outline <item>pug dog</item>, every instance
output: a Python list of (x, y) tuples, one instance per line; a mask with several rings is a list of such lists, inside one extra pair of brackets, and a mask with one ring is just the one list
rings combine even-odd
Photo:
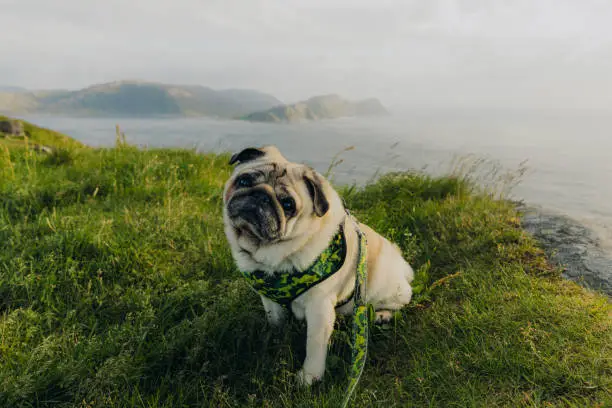
[[(268, 321), (275, 326), (281, 325), (285, 318), (286, 310), (290, 309), (297, 319), (307, 319), (306, 355), (303, 365), (297, 376), (300, 384), (307, 385), (323, 378), (329, 340), (333, 330), (336, 314), (352, 314), (359, 239), (357, 228), (349, 218), (339, 195), (324, 177), (308, 166), (288, 161), (274, 145), (259, 148), (247, 148), (232, 156), (230, 163), (236, 165), (224, 188), (224, 208), (223, 212), (225, 231), (237, 267), (244, 272), (262, 271), (270, 275), (306, 270), (328, 246), (342, 224), (346, 243), (345, 260), (339, 270), (330, 277), (295, 298), (287, 308), (260, 294)], [(412, 291), (411, 284), (414, 274), (410, 265), (403, 258), (399, 248), (364, 224), (358, 224), (358, 228), (365, 234), (367, 241), (367, 285), (366, 302), (374, 307), (377, 323), (392, 319), (392, 311), (400, 309), (411, 301)]]

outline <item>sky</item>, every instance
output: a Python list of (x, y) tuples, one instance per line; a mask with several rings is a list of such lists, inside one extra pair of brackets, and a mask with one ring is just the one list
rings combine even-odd
[(116, 80), (133, 79), (179, 84), (201, 84), (217, 89), (248, 88), (268, 92), (287, 102), (303, 99), (315, 94), (338, 93), (349, 98), (378, 97), (387, 105), (597, 108), (612, 107), (612, 0), (599, 0), (263, 0), (0, 0), (0, 85), (15, 85), (33, 89), (67, 88), (74, 89)]

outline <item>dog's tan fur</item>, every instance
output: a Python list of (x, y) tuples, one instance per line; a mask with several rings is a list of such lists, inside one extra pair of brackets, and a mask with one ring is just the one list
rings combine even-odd
[[(346, 215), (342, 201), (329, 182), (309, 167), (288, 161), (273, 145), (257, 149), (256, 155), (239, 161), (224, 190), (224, 215), (225, 231), (237, 266), (244, 271), (262, 270), (270, 274), (307, 269), (327, 246), (340, 225), (344, 221), (348, 255), (341, 269), (331, 277), (295, 299), (289, 307), (296, 317), (307, 321), (307, 335), (306, 358), (298, 376), (300, 382), (307, 385), (323, 377), (328, 343), (332, 332), (336, 313), (349, 314), (354, 310), (352, 301), (336, 309), (336, 304), (348, 298), (354, 289), (358, 242), (358, 236), (354, 225)], [(360, 224), (360, 228), (367, 236), (367, 256), (368, 282), (366, 301), (374, 306), (378, 318), (387, 319), (391, 316), (390, 311), (399, 309), (410, 301), (412, 293), (410, 283), (413, 278), (413, 272), (409, 264), (403, 259), (399, 248), (365, 225)], [(277, 239), (267, 240), (259, 236), (256, 228), (240, 216), (230, 216), (228, 206), (234, 197), (249, 195), (249, 190), (235, 185), (236, 178), (254, 171), (260, 178), (252, 189), (269, 194), (274, 209), (279, 209), (279, 197), (289, 194), (295, 201), (297, 209), (295, 216), (287, 217), (281, 211), (277, 211), (276, 217), (281, 220)], [(275, 325), (280, 325), (285, 317), (283, 308), (271, 300), (260, 296), (270, 322)], [(327, 204), (325, 213), (319, 215), (322, 197)]]

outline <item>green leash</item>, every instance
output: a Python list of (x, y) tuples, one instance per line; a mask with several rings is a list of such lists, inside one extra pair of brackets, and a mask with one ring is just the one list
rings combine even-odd
[(364, 369), (367, 355), (369, 324), (369, 308), (366, 302), (367, 276), (367, 265), (366, 261), (367, 253), (367, 242), (365, 234), (361, 231), (356, 220), (353, 219), (351, 215), (347, 210), (348, 217), (353, 221), (359, 239), (358, 252), (358, 259), (355, 282), (354, 297), (353, 320), (352, 355), (352, 362), (346, 396), (342, 405), (343, 408), (347, 407), (351, 399), (362, 374)]
[[(272, 300), (288, 309), (293, 300), (308, 290), (332, 276), (343, 267), (347, 251), (343, 222), (332, 239), (330, 245), (324, 250), (310, 267), (303, 271), (295, 270), (289, 273), (271, 275), (261, 271), (240, 271), (251, 287), (260, 294)], [(369, 308), (366, 301), (367, 267), (366, 259), (367, 255), (367, 244), (366, 237), (348, 210), (346, 210), (347, 216), (353, 223), (358, 237), (358, 256), (354, 290), (353, 295), (354, 304), (353, 311), (352, 360), (347, 391), (342, 407), (347, 407), (359, 381), (365, 365), (367, 355), (369, 320)]]

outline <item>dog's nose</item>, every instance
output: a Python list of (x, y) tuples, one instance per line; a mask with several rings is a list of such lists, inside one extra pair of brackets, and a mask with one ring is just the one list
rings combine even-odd
[(257, 197), (258, 201), (262, 204), (270, 204), (271, 202), (271, 201), (270, 197), (266, 194), (262, 192), (262, 194), (261, 195)]
[(247, 213), (257, 214), (265, 208), (270, 208), (272, 205), (272, 198), (264, 191), (253, 191), (248, 194), (231, 200), (228, 205), (229, 215), (232, 216), (236, 216)]
[(248, 195), (249, 201), (256, 206), (270, 205), (272, 201), (270, 196), (264, 191), (253, 191)]

